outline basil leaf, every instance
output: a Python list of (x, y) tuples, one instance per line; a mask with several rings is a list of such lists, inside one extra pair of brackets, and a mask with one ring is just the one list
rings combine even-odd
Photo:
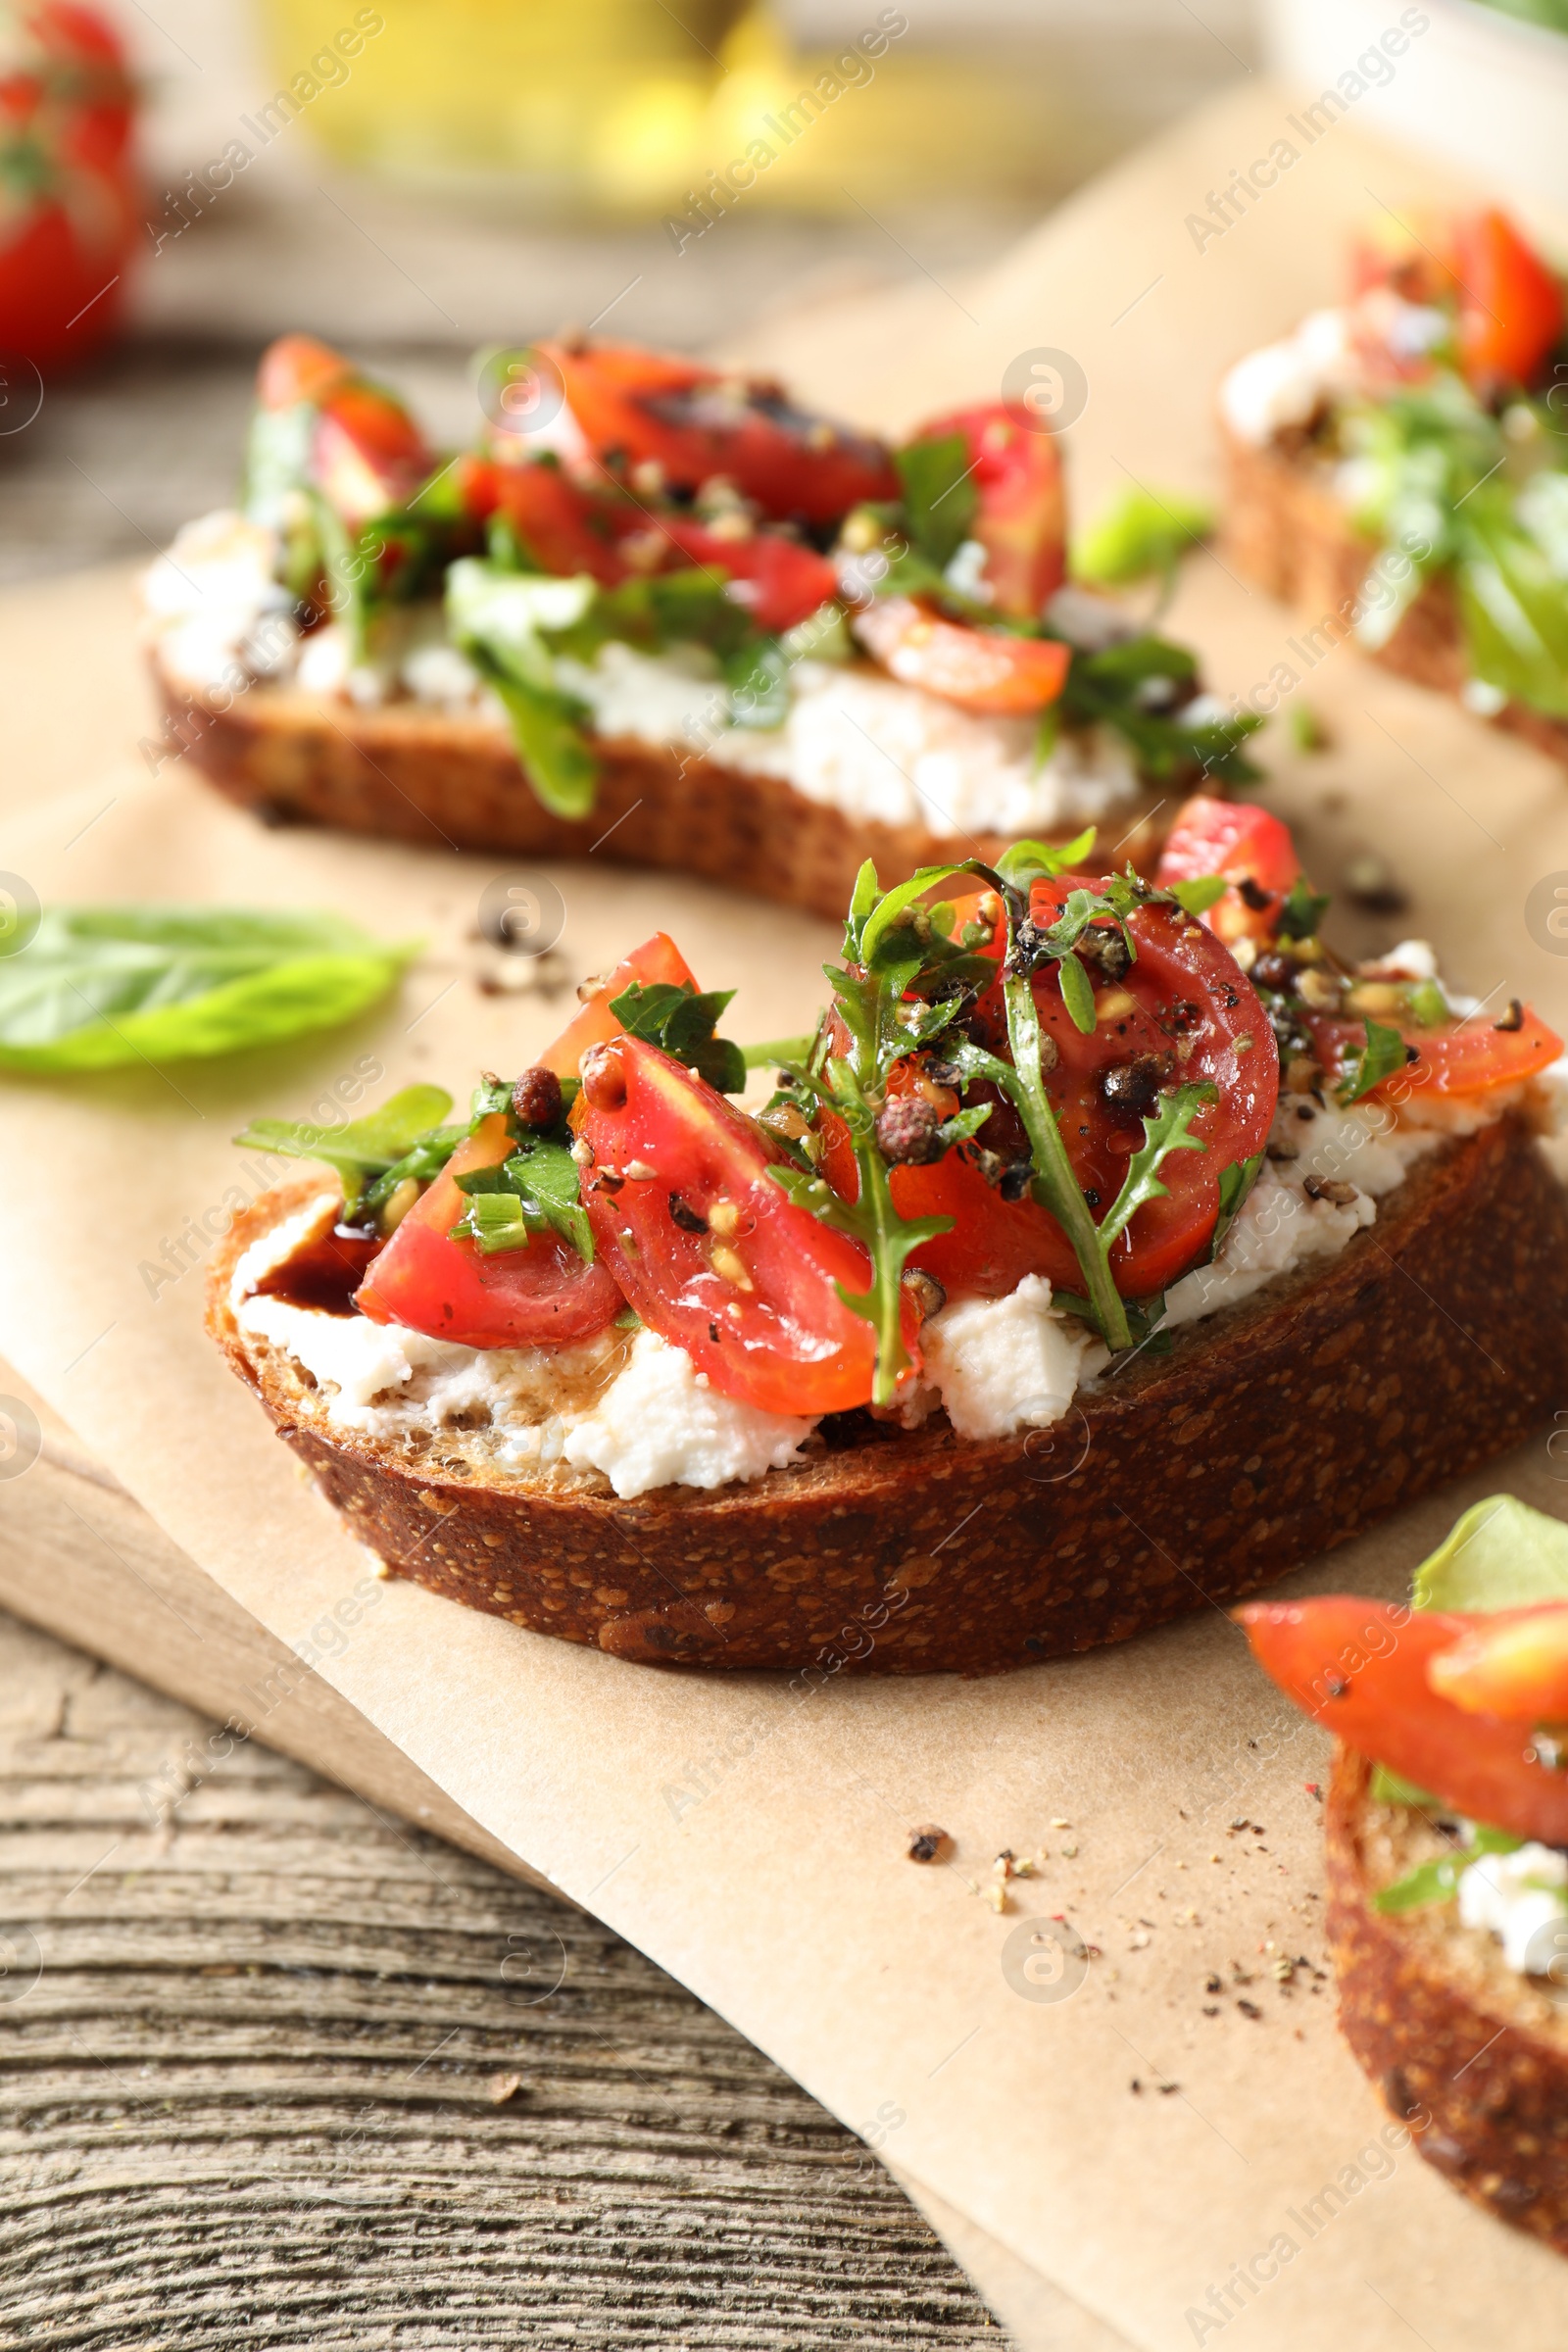
[(725, 680), (730, 690), (730, 722), (739, 727), (761, 731), (779, 729), (788, 714), (789, 699), (788, 686), (789, 664), (777, 638), (760, 637), (740, 647), (724, 663)]
[(412, 949), (387, 945), (332, 914), (153, 905), (47, 909), (26, 948), (0, 961), (0, 1066), (49, 1074), (221, 1054), (274, 1043), (348, 1020), (390, 990)]
[(611, 1011), (629, 1036), (651, 1043), (690, 1067), (721, 1093), (739, 1094), (746, 1086), (746, 1058), (738, 1046), (715, 1035), (717, 1021), (733, 998), (734, 990), (699, 994), (688, 984), (660, 983), (648, 986), (635, 982), (611, 1004)]
[(1530, 1506), (1511, 1494), (1496, 1494), (1478, 1502), (1463, 1514), (1442, 1545), (1416, 1569), (1412, 1596), (1413, 1606), (1464, 1613), (1482, 1613), (1568, 1600), (1568, 1525)]
[(968, 535), (979, 503), (964, 436), (958, 433), (911, 442), (894, 455), (903, 489), (905, 513), (909, 535), (916, 549), (940, 574)]
[(1167, 892), (1188, 914), (1198, 918), (1217, 902), (1232, 885), (1227, 878), (1219, 875), (1208, 875), (1163, 885)]
[(1123, 585), (1152, 575), (1170, 576), (1182, 555), (1207, 537), (1215, 525), (1214, 508), (1176, 491), (1153, 492), (1130, 483), (1074, 542), (1071, 567), (1074, 578), (1102, 586)]
[(1363, 1051), (1348, 1060), (1346, 1075), (1336, 1090), (1337, 1100), (1347, 1107), (1360, 1100), (1385, 1080), (1404, 1067), (1409, 1056), (1400, 1033), (1367, 1018), (1363, 1022), (1367, 1039)]
[[(337, 1170), (343, 1179), (346, 1205), (356, 1205), (367, 1176), (382, 1176), (404, 1160), (414, 1146), (443, 1121), (453, 1102), (446, 1091), (431, 1085), (416, 1085), (400, 1091), (374, 1111), (358, 1120), (332, 1127), (268, 1118), (253, 1120), (234, 1140), (236, 1147), (323, 1161)], [(453, 1129), (453, 1145), (466, 1130)]]
[(566, 820), (589, 814), (597, 797), (600, 767), (580, 721), (585, 714), (584, 706), (555, 689), (527, 684), (509, 674), (478, 645), (471, 642), (463, 649), (499, 697), (507, 710), (518, 760), (537, 799), (548, 811)]

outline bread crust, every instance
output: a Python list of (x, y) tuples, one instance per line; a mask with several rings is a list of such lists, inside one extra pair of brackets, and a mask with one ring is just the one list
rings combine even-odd
[[(1345, 615), (1354, 608), (1379, 550), (1377, 541), (1358, 531), (1298, 440), (1253, 445), (1223, 426), (1228, 484), (1222, 541), (1238, 568), (1281, 601), (1314, 618), (1308, 648), (1318, 655), (1350, 633)], [(1417, 683), (1458, 698), (1468, 675), (1461, 621), (1451, 583), (1442, 574), (1425, 584), (1374, 660)], [(1493, 722), (1525, 738), (1549, 755), (1568, 762), (1568, 722), (1510, 700)]]
[[(153, 655), (152, 668), (169, 735), (224, 797), (272, 823), (302, 822), (448, 848), (551, 859), (598, 855), (615, 861), (690, 872), (762, 898), (840, 920), (863, 859), (872, 858), (884, 887), (905, 879), (923, 865), (1001, 858), (1011, 836), (940, 833), (852, 818), (782, 782), (625, 740), (600, 743), (601, 780), (593, 810), (585, 820), (564, 820), (546, 809), (528, 786), (506, 730), (479, 714), (448, 713), (407, 701), (365, 710), (270, 684), (258, 684), (220, 710), (181, 686)], [(1152, 872), (1168, 827), (1164, 814), (1181, 795), (1171, 784), (1164, 799), (1145, 794), (1115, 853)]]
[(1328, 1926), (1338, 1972), (1341, 2027), (1355, 2056), (1396, 2117), (1410, 2126), (1418, 2151), (1471, 2199), (1568, 2253), (1568, 2021), (1545, 1995), (1506, 1966), (1498, 1949), (1458, 1925), (1449, 1906), (1385, 1918), (1371, 1907), (1380, 1880), (1368, 1863), (1369, 1831), (1378, 1814), (1369, 1794), (1371, 1764), (1343, 1745), (1337, 1751), (1327, 1813)]
[(980, 1443), (958, 1440), (943, 1418), (909, 1433), (866, 1423), (808, 1465), (710, 1494), (669, 1487), (631, 1500), (420, 1464), (381, 1438), (329, 1430), (284, 1359), (240, 1333), (227, 1295), (239, 1253), (326, 1186), (308, 1174), (274, 1188), (235, 1220), (209, 1271), (208, 1328), (357, 1534), (394, 1569), (471, 1606), (633, 1659), (685, 1659), (717, 1666), (887, 1672), (994, 1671), (1088, 1648), (1255, 1591), (1433, 1487), (1522, 1442), (1562, 1397), (1568, 1367), (1568, 1202), (1522, 1121), (1512, 1116), (1419, 1162), (1378, 1220), (1323, 1271), (1308, 1266), (1208, 1321), (1177, 1332), (1169, 1355), (1144, 1353), (1054, 1429)]

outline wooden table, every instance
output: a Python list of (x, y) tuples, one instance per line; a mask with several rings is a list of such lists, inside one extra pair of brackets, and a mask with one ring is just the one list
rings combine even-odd
[(256, 1745), (233, 1744), (206, 1770), (210, 1726), (174, 1702), (0, 1613), (0, 2343), (116, 2352), (138, 2346), (460, 2349), (488, 2344), (784, 2348), (796, 2352), (848, 2343), (964, 2351), (1004, 2340), (965, 2279), (873, 2157), (751, 2045), (605, 1927)]

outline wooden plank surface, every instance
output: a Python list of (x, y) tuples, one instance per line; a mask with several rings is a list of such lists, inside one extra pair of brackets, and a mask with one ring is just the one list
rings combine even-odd
[(716, 2017), (595, 1921), (35, 1631), (0, 1615), (0, 2342), (87, 2347), (464, 2347), (493, 2343), (790, 2347), (858, 2343), (962, 2351), (1004, 2339), (939, 2243), (865, 2148)]

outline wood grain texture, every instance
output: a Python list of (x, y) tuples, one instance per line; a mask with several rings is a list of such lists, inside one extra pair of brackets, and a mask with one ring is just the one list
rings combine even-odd
[(484, 2344), (663, 2345), (802, 2351), (846, 2343), (952, 2349), (1004, 2341), (970, 2287), (872, 2156), (728, 2027), (600, 1924), (383, 1813), (260, 1745), (233, 1744), (203, 1719), (12, 1619), (0, 1617), (0, 2341), (97, 2351), (194, 2345), (436, 2352)]

